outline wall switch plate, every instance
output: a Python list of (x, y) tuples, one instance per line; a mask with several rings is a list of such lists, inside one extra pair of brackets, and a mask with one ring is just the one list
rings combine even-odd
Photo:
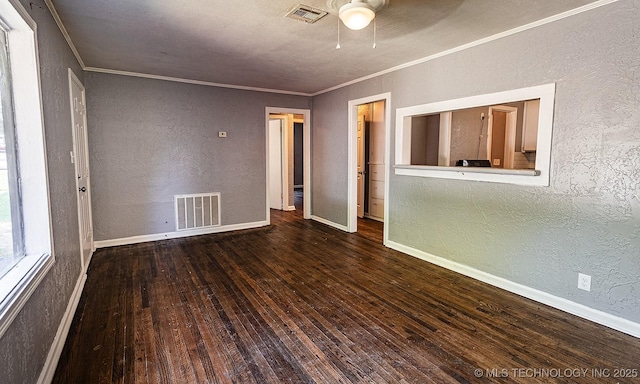
[(222, 138), (226, 138), (227, 136), (227, 132), (223, 131), (219, 131), (218, 133), (218, 137)]
[(578, 288), (586, 291), (590, 291), (591, 281), (591, 276), (580, 273), (578, 275)]

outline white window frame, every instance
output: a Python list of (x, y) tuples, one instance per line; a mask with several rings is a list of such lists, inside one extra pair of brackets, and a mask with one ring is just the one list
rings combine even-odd
[[(535, 186), (549, 186), (554, 102), (555, 98), (555, 83), (494, 93), (401, 108), (396, 109), (395, 175), (426, 177), (462, 180), (491, 182)], [(410, 165), (411, 147), (411, 132), (410, 121), (412, 116), (417, 116), (448, 112), (462, 109), (503, 104), (518, 101), (540, 99), (540, 103), (535, 170), (519, 170), (487, 168)]]
[(18, 0), (0, 0), (0, 18), (7, 35), (13, 98), (14, 122), (17, 139), (19, 172), (25, 255), (17, 264), (0, 279), (0, 338), (4, 334), (32, 294), (55, 262), (47, 171), (45, 140), (40, 84), (36, 24)]

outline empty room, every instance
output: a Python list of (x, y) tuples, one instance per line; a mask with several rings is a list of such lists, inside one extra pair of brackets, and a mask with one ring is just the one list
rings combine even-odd
[(157, 0), (0, 0), (0, 99), (2, 103), (0, 149), (0, 383), (480, 383), (503, 382), (640, 383), (640, 0), (429, 0), (179, 1)]

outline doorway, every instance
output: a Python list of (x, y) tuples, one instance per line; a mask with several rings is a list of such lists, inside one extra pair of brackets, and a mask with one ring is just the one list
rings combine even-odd
[(362, 219), (375, 221), (381, 224), (383, 232), (383, 243), (388, 238), (387, 233), (388, 229), (384, 222), (388, 215), (388, 176), (389, 154), (390, 120), (390, 93), (386, 93), (355, 100), (350, 100), (348, 104), (349, 125), (348, 176), (348, 220), (347, 231), (352, 232), (358, 232), (358, 223), (365, 223)]
[[(290, 114), (269, 114), (269, 172), (270, 208), (285, 211), (296, 211), (294, 193), (295, 183), (295, 149), (294, 132), (295, 121), (303, 121), (303, 115)], [(299, 188), (303, 189), (304, 185)]]
[[(299, 109), (267, 107), (265, 112), (266, 138), (266, 213), (267, 221), (271, 223), (271, 209), (284, 210), (296, 210), (296, 201), (302, 201), (302, 216), (306, 219), (311, 218), (310, 162), (310, 110)], [(296, 131), (301, 134), (302, 170), (296, 169), (295, 162), (295, 149)], [(296, 178), (296, 171), (301, 174), (301, 180)], [(298, 124), (299, 130), (295, 129)]]
[(487, 156), (490, 161), (493, 168), (514, 169), (514, 158), (516, 142), (517, 112), (519, 108), (508, 106), (500, 105), (498, 106), (491, 106), (488, 111), (489, 117), (488, 128), (487, 151)]
[(385, 100), (377, 101), (358, 105), (357, 139), (358, 143), (357, 176), (357, 193), (358, 219), (366, 218), (382, 222), (384, 221), (384, 193), (385, 189), (384, 166), (385, 140)]

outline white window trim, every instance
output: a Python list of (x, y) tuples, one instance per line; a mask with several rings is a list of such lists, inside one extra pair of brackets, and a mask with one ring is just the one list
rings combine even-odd
[[(440, 178), (462, 180), (492, 182), (536, 186), (549, 186), (550, 177), (551, 147), (553, 119), (553, 111), (555, 96), (555, 83), (457, 99), (396, 109), (396, 134), (395, 163), (394, 170), (396, 175)], [(411, 165), (407, 162), (410, 158), (411, 148), (411, 136), (410, 125), (405, 130), (405, 123), (413, 116), (425, 115), (483, 106), (489, 106), (524, 100), (539, 99), (540, 99), (540, 111), (537, 141), (538, 145), (536, 155), (535, 171), (531, 170), (507, 170), (499, 169), (491, 170), (469, 167), (444, 167)]]
[(7, 29), (7, 37), (9, 44), (15, 128), (18, 133), (18, 162), (20, 166), (21, 192), (26, 256), (0, 279), (0, 337), (4, 334), (37, 287), (55, 262), (53, 247), (51, 213), (49, 197), (44, 129), (40, 84), (36, 24), (18, 0), (0, 0), (0, 19)]

